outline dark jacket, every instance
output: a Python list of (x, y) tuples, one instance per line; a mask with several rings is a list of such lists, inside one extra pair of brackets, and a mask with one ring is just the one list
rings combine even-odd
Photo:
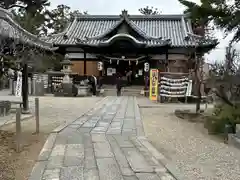
[(120, 77), (117, 77), (116, 80), (116, 88), (120, 90), (122, 87), (122, 81)]

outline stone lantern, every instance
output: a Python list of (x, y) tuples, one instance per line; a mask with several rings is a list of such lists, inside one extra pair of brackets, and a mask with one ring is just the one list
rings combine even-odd
[(71, 78), (68, 76), (70, 75), (72, 71), (71, 69), (72, 63), (68, 58), (68, 56), (65, 56), (65, 60), (62, 62), (61, 63), (63, 67), (61, 71), (65, 74), (64, 75), (61, 85), (62, 84), (63, 97), (64, 96), (71, 96), (69, 97), (73, 96), (73, 91), (72, 93), (73, 85)]
[(69, 74), (72, 72), (71, 67), (73, 65), (71, 61), (69, 60), (67, 54), (65, 57), (65, 60), (62, 62), (61, 63), (63, 67), (61, 71), (65, 74), (64, 75), (62, 83), (68, 83), (66, 84), (71, 83), (72, 83), (71, 78), (70, 80)]

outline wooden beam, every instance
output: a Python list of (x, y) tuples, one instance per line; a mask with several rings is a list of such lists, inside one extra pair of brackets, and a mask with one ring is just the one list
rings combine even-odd
[(87, 67), (86, 56), (86, 52), (84, 50), (84, 76), (86, 76), (87, 72)]
[(188, 73), (174, 72), (160, 72), (160, 74), (167, 75), (185, 75), (185, 76), (190, 74)]

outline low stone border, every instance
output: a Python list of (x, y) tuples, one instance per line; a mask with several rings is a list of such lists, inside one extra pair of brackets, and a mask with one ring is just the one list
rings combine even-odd
[(48, 161), (47, 161), (51, 153), (53, 147), (55, 143), (57, 135), (57, 133), (51, 133), (48, 137), (38, 157), (38, 159), (33, 168), (30, 175), (28, 180), (42, 180), (42, 177), (45, 169), (47, 165)]
[[(69, 125), (75, 121), (77, 120), (75, 119), (69, 122), (64, 123), (66, 124), (62, 124), (53, 130), (51, 133), (58, 133), (62, 131), (64, 129)], [(104, 98), (98, 101), (97, 101), (95, 105), (98, 106), (108, 98), (106, 97), (104, 97)], [(93, 108), (91, 108), (85, 112), (76, 119), (78, 119), (83, 116), (87, 113), (97, 108), (95, 107)]]
[(181, 173), (177, 172), (173, 165), (170, 163), (169, 162), (164, 155), (157, 150), (148, 140), (145, 136), (141, 136), (137, 138), (143, 146), (147, 148), (148, 150), (157, 161), (158, 161), (167, 169), (171, 176), (172, 176), (177, 180), (186, 180), (186, 179)]

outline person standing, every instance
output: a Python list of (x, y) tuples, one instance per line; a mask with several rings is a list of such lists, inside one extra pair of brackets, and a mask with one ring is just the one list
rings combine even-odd
[(129, 85), (131, 85), (132, 75), (132, 70), (129, 70), (126, 75), (127, 77), (128, 86)]
[(117, 96), (121, 96), (121, 91), (122, 87), (121, 76), (118, 74), (116, 78), (116, 86), (117, 92)]
[(93, 96), (96, 96), (96, 94), (97, 88), (96, 90), (97, 86), (97, 79), (93, 74), (92, 76), (92, 88)]

